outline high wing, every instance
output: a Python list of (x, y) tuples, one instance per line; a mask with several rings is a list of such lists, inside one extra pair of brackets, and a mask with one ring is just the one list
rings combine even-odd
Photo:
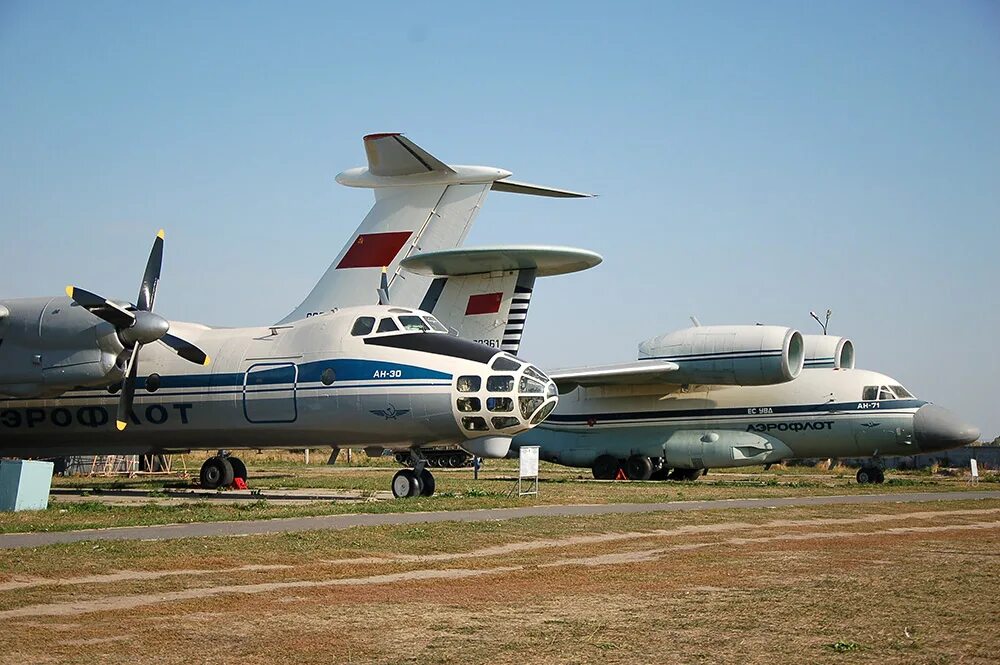
[(417, 308), (435, 277), (400, 274), (400, 262), (408, 257), (423, 253), (452, 249), (462, 244), (491, 189), (543, 196), (581, 198), (591, 195), (533, 185), (505, 182), (505, 187), (498, 187), (512, 172), (494, 167), (447, 165), (397, 132), (364, 136), (368, 166), (346, 170), (337, 176), (337, 182), (346, 186), (369, 188), (374, 191), (375, 204), (325, 273), (302, 303), (279, 323), (283, 324), (337, 308), (375, 303), (380, 272), (386, 267), (393, 304)]
[(649, 385), (653, 384), (678, 385), (681, 381), (671, 378), (671, 374), (678, 371), (680, 367), (677, 363), (660, 360), (641, 360), (635, 362), (609, 365), (593, 366), (550, 371), (548, 375), (557, 384), (560, 393), (565, 394), (580, 386), (588, 387), (612, 385)]

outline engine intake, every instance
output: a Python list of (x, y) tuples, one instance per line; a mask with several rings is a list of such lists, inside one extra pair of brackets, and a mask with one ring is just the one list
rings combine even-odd
[(822, 368), (853, 369), (855, 365), (855, 352), (853, 343), (850, 339), (842, 337), (826, 335), (811, 335), (802, 335), (805, 347), (805, 358), (804, 367), (809, 368)]
[(639, 345), (639, 359), (654, 358), (668, 360), (679, 365), (680, 369), (670, 375), (679, 383), (729, 385), (767, 385), (787, 382), (797, 377), (803, 368), (805, 357), (803, 335), (796, 330), (782, 326), (731, 325), (727, 326), (699, 326), (670, 333), (647, 340)]

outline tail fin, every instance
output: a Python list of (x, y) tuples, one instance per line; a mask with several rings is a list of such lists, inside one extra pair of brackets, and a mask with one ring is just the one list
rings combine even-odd
[[(489, 191), (512, 174), (508, 171), (492, 167), (447, 165), (398, 133), (385, 133), (363, 137), (369, 166), (347, 170), (336, 177), (341, 185), (374, 189), (375, 204), (351, 238), (304, 301), (279, 323), (285, 323), (341, 307), (373, 303), (380, 272), (387, 265), (393, 303), (417, 306), (433, 278), (413, 275), (407, 278), (399, 274), (399, 262), (410, 256), (458, 247), (465, 239)], [(507, 191), (545, 196), (585, 197), (590, 195), (507, 181)]]
[(603, 259), (593, 252), (570, 248), (540, 247), (492, 247), (488, 248), (458, 249), (420, 254), (404, 260), (401, 265), (403, 270), (432, 279), (420, 303), (420, 309), (430, 312), (461, 336), (514, 354), (518, 352), (536, 277), (552, 276), (583, 270), (598, 265)]

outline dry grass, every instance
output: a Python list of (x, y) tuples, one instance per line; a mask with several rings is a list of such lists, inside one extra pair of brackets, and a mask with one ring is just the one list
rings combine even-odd
[[(995, 663), (993, 645), (1000, 598), (994, 581), (1000, 570), (1000, 500), (945, 503), (645, 514), (579, 518), (533, 518), (503, 522), (367, 528), (264, 537), (68, 545), (5, 553), (0, 568), (0, 662), (264, 663), (475, 662), (511, 663), (744, 662)], [(114, 573), (112, 578), (84, 579)]]

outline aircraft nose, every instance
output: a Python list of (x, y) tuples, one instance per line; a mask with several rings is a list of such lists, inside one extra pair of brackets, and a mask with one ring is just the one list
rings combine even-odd
[(934, 451), (952, 448), (975, 442), (979, 439), (980, 433), (979, 429), (962, 421), (952, 412), (942, 407), (932, 404), (925, 404), (918, 409), (914, 416), (913, 429), (916, 442), (922, 451)]

